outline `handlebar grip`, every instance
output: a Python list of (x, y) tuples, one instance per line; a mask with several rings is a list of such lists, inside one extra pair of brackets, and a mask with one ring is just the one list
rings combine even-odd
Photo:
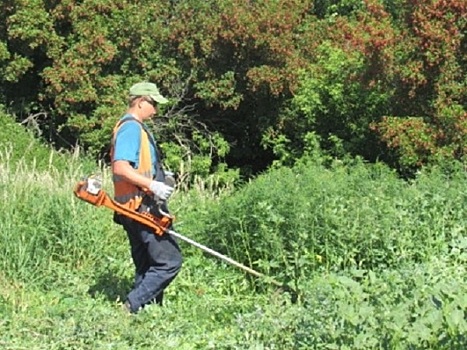
[(173, 187), (177, 186), (176, 185), (176, 182), (174, 177), (169, 175), (168, 175), (166, 176), (165, 177), (164, 183), (168, 186)]

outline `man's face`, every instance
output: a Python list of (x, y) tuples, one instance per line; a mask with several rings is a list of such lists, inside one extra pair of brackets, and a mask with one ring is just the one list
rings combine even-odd
[(148, 96), (142, 98), (140, 102), (141, 113), (143, 118), (146, 119), (153, 117), (157, 112), (158, 111), (157, 107), (157, 103)]

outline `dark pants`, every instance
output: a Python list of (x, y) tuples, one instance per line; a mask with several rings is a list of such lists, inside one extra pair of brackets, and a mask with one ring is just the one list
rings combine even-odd
[(131, 312), (136, 313), (141, 307), (154, 302), (162, 304), (163, 294), (164, 289), (169, 285), (176, 276), (180, 270), (182, 265), (182, 257), (180, 249), (175, 239), (167, 233), (161, 236), (154, 234), (150, 228), (128, 218), (122, 218), (121, 223), (126, 231), (130, 244), (132, 257), (135, 267), (135, 278), (133, 290), (128, 294), (127, 299), (131, 307)]

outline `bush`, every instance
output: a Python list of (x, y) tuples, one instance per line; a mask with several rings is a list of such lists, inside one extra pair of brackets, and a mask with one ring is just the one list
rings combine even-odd
[(462, 260), (457, 258), (453, 260), (435, 258), (424, 264), (410, 264), (405, 269), (379, 272), (355, 270), (350, 274), (342, 275), (331, 274), (318, 277), (306, 284), (303, 312), (297, 313), (296, 340), (297, 348), (316, 349), (328, 348), (334, 349), (463, 349), (467, 343), (466, 333), (467, 325), (465, 314), (467, 304), (464, 296), (467, 290), (464, 282), (466, 252), (465, 247)]
[(12, 116), (5, 113), (0, 105), (0, 157), (10, 168), (14, 168), (19, 164), (26, 165), (30, 170), (35, 169), (41, 171), (47, 170), (53, 168), (60, 170), (65, 170), (71, 163), (76, 167), (80, 166), (90, 171), (96, 167), (95, 162), (90, 159), (86, 159), (82, 154), (78, 161), (79, 154), (61, 153), (54, 150), (48, 145), (43, 143), (30, 131), (16, 122)]
[[(423, 173), (411, 183), (403, 182), (384, 166), (368, 166), (357, 162), (352, 166), (335, 165), (331, 170), (308, 162), (291, 169), (280, 168), (263, 175), (237, 191), (224, 192), (220, 199), (200, 186), (187, 194), (175, 193), (171, 207), (180, 218), (176, 228), (189, 237), (223, 251), (299, 288), (299, 301), (293, 305), (287, 294), (253, 287), (240, 271), (204, 254), (199, 250), (181, 243), (185, 258), (184, 267), (167, 292), (165, 307), (148, 307), (135, 317), (124, 314), (119, 310), (119, 303), (131, 287), (133, 270), (123, 229), (112, 224), (111, 211), (94, 207), (73, 197), (72, 188), (83, 172), (82, 167), (70, 165), (61, 171), (49, 166), (48, 171), (39, 171), (21, 160), (13, 167), (6, 159), (0, 159), (0, 195), (5, 199), (0, 210), (0, 311), (2, 315), (0, 345), (10, 349), (107, 349), (153, 349), (155, 345), (162, 349), (428, 349), (463, 349), (467, 346), (465, 312), (467, 245), (464, 226), (465, 174), (460, 171), (447, 177), (438, 169)], [(400, 236), (386, 238), (383, 234), (389, 228), (396, 232), (396, 225)], [(109, 172), (103, 169), (104, 189), (110, 186)], [(358, 262), (353, 255), (354, 250), (367, 259)], [(382, 269), (381, 257), (386, 257), (385, 265), (392, 268)], [(353, 215), (362, 214), (355, 223)], [(369, 238), (381, 244), (368, 243)]]
[(270, 275), (275, 275), (298, 284), (306, 280), (317, 270), (337, 271), (354, 267), (374, 269), (395, 268), (414, 263), (422, 263), (443, 252), (451, 241), (465, 235), (466, 214), (464, 208), (466, 202), (465, 183), (465, 172), (460, 172), (449, 180), (442, 172), (433, 171), (411, 182), (402, 181), (393, 171), (380, 164), (368, 165), (357, 162), (353, 165), (347, 166), (336, 164), (331, 170), (308, 162), (290, 169), (282, 168), (265, 173), (233, 194), (220, 200), (218, 205), (205, 217), (198, 217), (195, 232), (213, 247), (248, 265), (255, 266)]

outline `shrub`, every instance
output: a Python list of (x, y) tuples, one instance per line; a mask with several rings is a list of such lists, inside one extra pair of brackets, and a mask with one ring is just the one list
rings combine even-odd
[(292, 169), (280, 168), (264, 174), (231, 195), (220, 200), (218, 205), (205, 217), (197, 217), (196, 233), (212, 246), (248, 265), (255, 266), (267, 274), (279, 276), (295, 283), (306, 280), (316, 270), (338, 271), (342, 269), (353, 267), (377, 269), (394, 268), (408, 264), (424, 262), (441, 253), (451, 241), (465, 235), (464, 223), (466, 219), (465, 209), (466, 195), (464, 190), (465, 172), (460, 172), (450, 180), (441, 172), (434, 171), (411, 182), (399, 179), (395, 173), (381, 164), (367, 165), (357, 162), (349, 166), (337, 164), (331, 169), (309, 163), (300, 164)]
[(61, 153), (53, 150), (51, 146), (41, 142), (33, 133), (20, 124), (16, 123), (13, 117), (4, 112), (0, 105), (0, 158), (12, 168), (16, 167), (19, 164), (26, 165), (30, 170), (34, 170), (44, 171), (52, 168), (64, 170), (72, 164), (77, 167), (80, 166), (88, 170), (92, 169), (96, 166), (94, 161), (83, 156), (78, 160), (79, 153), (72, 154), (70, 153)]

